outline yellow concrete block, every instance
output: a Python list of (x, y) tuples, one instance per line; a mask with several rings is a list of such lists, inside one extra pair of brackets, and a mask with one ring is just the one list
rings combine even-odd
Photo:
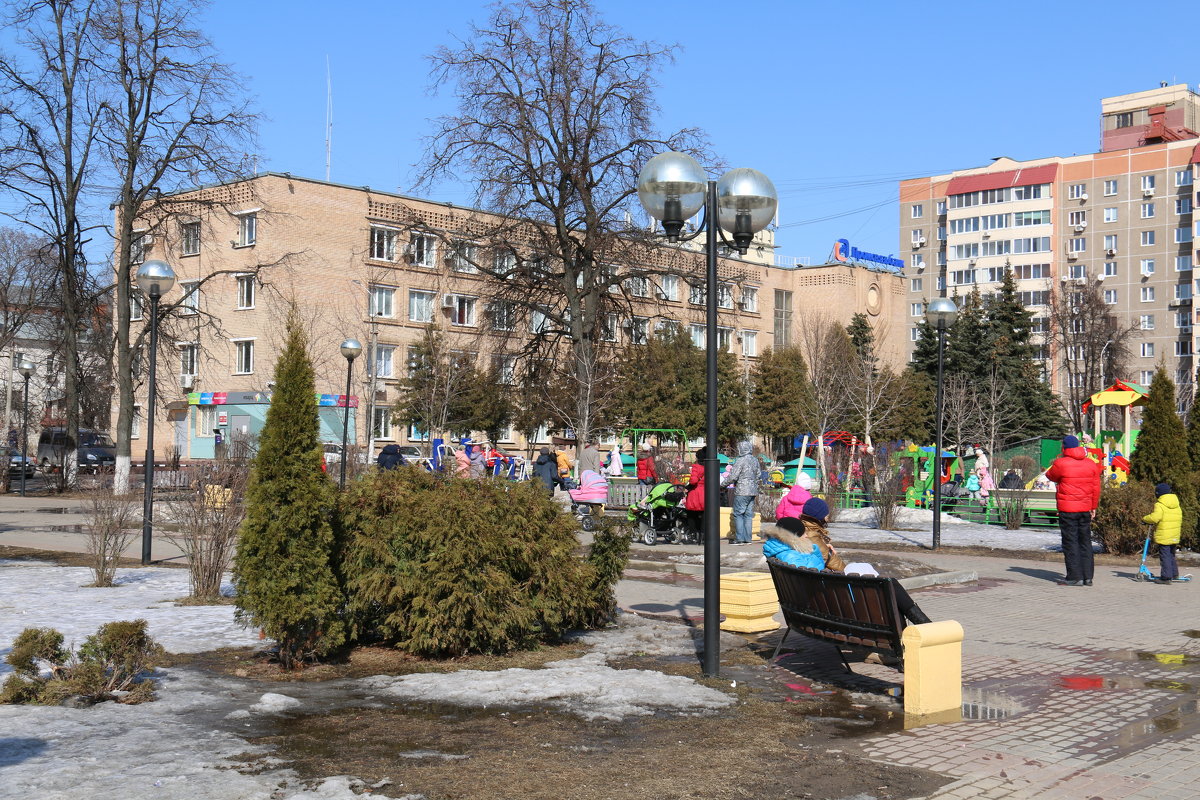
[(738, 618), (732, 618), (727, 616), (720, 626), (722, 630), (740, 633), (760, 633), (776, 630), (781, 626), (771, 617), (762, 617), (751, 620), (745, 620)]
[(773, 581), (769, 573), (750, 571), (741, 571), (743, 572), (725, 573), (720, 576), (720, 583), (722, 587), (728, 587), (743, 591), (749, 591), (764, 587), (773, 587)]
[(720, 582), (720, 610), (725, 619), (721, 625), (722, 629), (746, 633), (762, 632), (778, 628), (778, 624), (773, 618), (779, 609), (777, 597), (769, 574), (749, 571), (722, 575)]
[(918, 724), (922, 718), (940, 722), (951, 721), (957, 711), (961, 714), (962, 698), (962, 643), (964, 636), (963, 628), (957, 621), (948, 620), (918, 625), (910, 625), (904, 629), (901, 640), (904, 660), (904, 704), (906, 719)]

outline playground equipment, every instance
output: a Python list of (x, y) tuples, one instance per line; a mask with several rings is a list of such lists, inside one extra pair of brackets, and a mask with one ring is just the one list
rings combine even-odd
[[(1127, 482), (1129, 467), (1128, 458), (1134, 447), (1135, 433), (1131, 428), (1131, 408), (1144, 406), (1147, 400), (1148, 388), (1131, 382), (1116, 380), (1113, 385), (1094, 394), (1082, 405), (1082, 412), (1094, 411), (1094, 440), (1097, 446), (1101, 448), (1102, 458), (1101, 462), (1106, 468), (1106, 480), (1114, 479), (1119, 483)], [(1111, 405), (1123, 407), (1123, 430), (1118, 452), (1107, 452), (1103, 447), (1104, 438), (1101, 429), (1102, 408)]]
[(940, 458), (934, 458), (935, 448), (931, 446), (922, 446), (910, 445), (907, 450), (900, 454), (902, 472), (911, 477), (911, 482), (905, 489), (906, 503), (912, 507), (927, 507), (932, 501), (934, 480), (939, 477), (942, 485), (954, 479), (956, 475), (961, 479), (963, 467), (960, 457), (952, 451), (943, 449)]

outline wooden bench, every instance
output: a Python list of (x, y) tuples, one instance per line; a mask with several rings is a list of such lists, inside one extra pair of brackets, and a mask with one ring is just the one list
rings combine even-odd
[(772, 656), (772, 662), (781, 649), (788, 634), (793, 632), (834, 643), (847, 670), (853, 672), (840, 647), (847, 646), (902, 658), (901, 635), (906, 623), (898, 608), (894, 585), (890, 578), (852, 575), (794, 567), (769, 557), (767, 561), (787, 627)]

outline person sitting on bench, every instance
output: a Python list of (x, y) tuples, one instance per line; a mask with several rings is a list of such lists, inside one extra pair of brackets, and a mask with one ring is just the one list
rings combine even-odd
[[(768, 537), (775, 537), (775, 541), (787, 544), (790, 540), (780, 534), (780, 530), (796, 539), (801, 549), (808, 547), (819, 552), (822, 557), (824, 570), (844, 573), (846, 564), (833, 548), (831, 539), (825, 527), (828, 511), (826, 502), (819, 498), (813, 498), (805, 503), (801, 518), (785, 518), (777, 521), (775, 529), (768, 532)], [(890, 578), (895, 591), (898, 610), (912, 624), (923, 624), (931, 621), (896, 579)], [(764, 554), (788, 563), (785, 558), (767, 552), (768, 548), (764, 543)], [(796, 562), (795, 566), (809, 566)]]

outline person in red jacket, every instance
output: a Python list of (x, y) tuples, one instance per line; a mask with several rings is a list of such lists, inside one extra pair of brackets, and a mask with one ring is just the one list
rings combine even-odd
[(705, 508), (704, 467), (703, 462), (706, 457), (706, 447), (700, 447), (695, 454), (695, 461), (690, 470), (687, 487), (688, 491), (684, 504), (687, 520), (690, 530), (703, 535), (703, 513)]
[(641, 452), (636, 463), (636, 475), (640, 484), (644, 485), (653, 486), (659, 482), (655, 463), (651, 446), (644, 442), (641, 446)]
[(1066, 572), (1062, 585), (1075, 586), (1091, 586), (1093, 582), (1094, 563), (1090, 525), (1099, 502), (1103, 469), (1099, 463), (1090, 458), (1076, 436), (1066, 436), (1062, 443), (1063, 455), (1056, 459), (1046, 473), (1046, 478), (1056, 484), (1056, 501)]

